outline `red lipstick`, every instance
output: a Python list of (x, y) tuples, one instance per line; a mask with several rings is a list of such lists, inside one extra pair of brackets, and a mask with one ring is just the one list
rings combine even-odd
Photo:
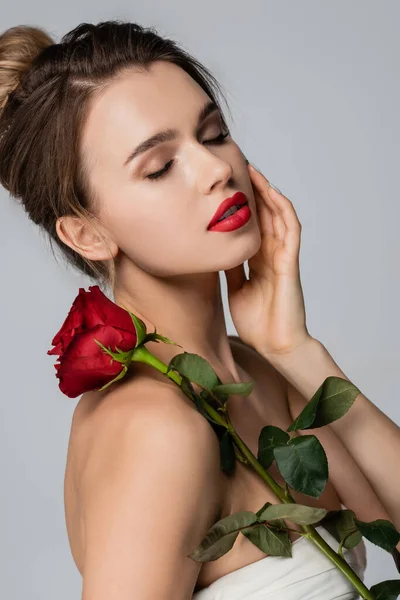
[[(246, 195), (242, 192), (236, 192), (233, 196), (224, 200), (220, 205), (211, 220), (207, 228), (208, 230), (219, 231), (230, 231), (244, 225), (251, 217), (251, 212), (248, 204)], [(241, 208), (231, 215), (226, 217), (222, 220), (218, 221), (228, 209), (235, 206), (241, 206)]]

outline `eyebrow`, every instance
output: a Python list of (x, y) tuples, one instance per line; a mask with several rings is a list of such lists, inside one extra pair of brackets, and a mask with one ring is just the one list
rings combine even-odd
[[(139, 155), (151, 149), (161, 143), (173, 140), (178, 136), (178, 130), (169, 128), (153, 135), (139, 144), (129, 155), (125, 161), (123, 166), (125, 166), (131, 161)], [(197, 130), (201, 123), (212, 113), (220, 110), (214, 101), (208, 101), (201, 109), (198, 115), (197, 122)]]

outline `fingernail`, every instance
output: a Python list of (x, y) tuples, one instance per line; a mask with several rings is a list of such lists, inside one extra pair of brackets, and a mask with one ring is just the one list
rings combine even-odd
[(279, 193), (283, 195), (281, 191), (278, 189), (280, 188), (278, 188), (269, 181), (269, 185)]

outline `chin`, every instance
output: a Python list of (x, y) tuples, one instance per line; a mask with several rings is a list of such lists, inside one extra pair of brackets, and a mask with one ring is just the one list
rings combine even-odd
[(226, 266), (225, 269), (233, 268), (243, 263), (257, 253), (261, 245), (262, 237), (258, 226), (253, 228), (252, 234), (247, 237), (245, 243), (243, 243), (243, 248), (240, 257), (236, 255), (234, 263), (230, 266)]

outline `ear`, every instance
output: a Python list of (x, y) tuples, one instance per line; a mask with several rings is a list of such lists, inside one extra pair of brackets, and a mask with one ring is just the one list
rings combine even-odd
[(58, 218), (56, 224), (56, 230), (57, 234), (63, 243), (67, 245), (75, 251), (89, 260), (97, 261), (108, 260), (117, 256), (119, 248), (102, 227), (93, 224), (77, 216), (67, 215)]

